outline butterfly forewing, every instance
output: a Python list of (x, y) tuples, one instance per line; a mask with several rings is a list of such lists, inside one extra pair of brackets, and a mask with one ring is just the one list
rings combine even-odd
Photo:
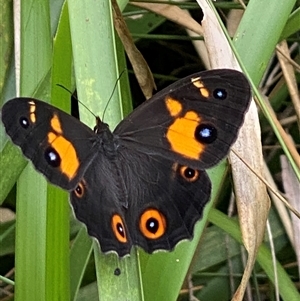
[(88, 166), (97, 153), (93, 148), (93, 144), (95, 135), (92, 130), (76, 119), (60, 110), (41, 101), (29, 98), (15, 98), (6, 103), (1, 110), (3, 123), (7, 133), (15, 144), (19, 146), (26, 157), (32, 161), (36, 169), (45, 175), (50, 182), (63, 188), (69, 190), (74, 189)]
[(238, 71), (223, 69), (197, 73), (177, 82), (158, 93), (151, 99), (145, 102), (120, 123), (114, 132), (122, 138), (121, 142), (129, 148), (139, 150), (145, 153), (154, 154), (175, 160), (197, 169), (205, 169), (214, 165), (227, 155), (230, 147), (237, 138), (238, 131), (243, 122), (245, 113), (249, 105), (251, 96), (250, 87), (244, 75)]

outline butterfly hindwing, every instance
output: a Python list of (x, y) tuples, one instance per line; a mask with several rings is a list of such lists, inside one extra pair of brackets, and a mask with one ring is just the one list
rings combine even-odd
[[(118, 169), (110, 162), (105, 162), (99, 156), (88, 170), (81, 182), (80, 189), (71, 193), (71, 201), (76, 217), (87, 225), (88, 233), (99, 241), (101, 248), (103, 252), (116, 251), (120, 257), (130, 253), (132, 245), (138, 245), (149, 253), (162, 249), (172, 250), (179, 241), (192, 238), (195, 223), (201, 218), (204, 207), (209, 199), (211, 188), (210, 181), (205, 171), (197, 171), (170, 161), (160, 157), (149, 157), (148, 155), (132, 152), (122, 148), (120, 152), (123, 164), (118, 164)], [(124, 191), (118, 187), (119, 182), (111, 182), (111, 178), (118, 178), (118, 173), (124, 175), (125, 186), (128, 190)], [(109, 179), (103, 175), (108, 174), (113, 175)], [(127, 200), (122, 204), (117, 200)], [(99, 172), (104, 177), (99, 177)], [(123, 194), (118, 196), (117, 192)]]
[[(192, 170), (189, 167), (180, 165), (157, 157), (153, 162), (149, 162), (149, 167), (152, 171), (156, 169), (156, 173), (152, 173), (153, 179), (151, 183), (142, 181), (139, 186), (142, 195), (131, 203), (138, 203), (138, 206), (131, 205), (133, 209), (127, 211), (126, 219), (130, 233), (132, 233), (132, 240), (134, 244), (140, 246), (149, 253), (159, 250), (173, 250), (176, 244), (180, 241), (186, 239), (192, 239), (195, 223), (201, 219), (205, 205), (209, 200), (211, 189), (211, 183), (205, 171)], [(131, 231), (136, 228), (139, 231)], [(156, 175), (156, 182), (154, 177)]]
[(133, 244), (130, 239), (124, 217), (127, 203), (120, 202), (120, 199), (125, 200), (126, 196), (121, 196), (124, 190), (120, 187), (120, 183), (115, 179), (119, 176), (114, 164), (104, 156), (98, 155), (93, 164), (88, 169), (75, 190), (71, 192), (70, 200), (76, 217), (86, 225), (88, 233), (98, 241), (103, 252), (107, 252), (114, 251), (121, 256), (128, 254)]

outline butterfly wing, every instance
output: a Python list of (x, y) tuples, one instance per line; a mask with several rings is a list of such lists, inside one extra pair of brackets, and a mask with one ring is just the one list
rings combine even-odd
[(172, 85), (154, 95), (154, 97), (144, 103), (135, 110), (119, 124), (114, 133), (119, 136), (126, 147), (142, 152), (161, 156), (189, 166), (195, 169), (206, 169), (218, 163), (228, 152), (230, 147), (237, 138), (238, 131), (243, 122), (245, 113), (249, 105), (251, 93), (249, 83), (243, 74), (235, 70), (221, 69), (197, 73), (178, 81)]
[[(204, 169), (211, 167), (225, 157), (236, 138), (244, 119), (244, 115), (249, 105), (251, 93), (249, 84), (242, 73), (232, 70), (215, 70), (195, 74), (179, 81), (158, 93), (135, 110), (119, 124), (114, 133), (118, 137), (120, 162), (117, 166), (123, 166), (119, 173), (123, 175), (128, 199), (128, 206), (123, 206), (121, 213), (110, 213), (112, 222), (114, 214), (118, 216), (119, 228), (124, 235), (120, 241), (115, 231), (111, 230), (110, 235), (110, 240), (115, 245), (106, 248), (107, 243), (101, 243), (102, 233), (98, 238), (103, 251), (115, 250), (120, 256), (129, 253), (132, 244), (140, 246), (149, 253), (159, 249), (172, 250), (179, 241), (192, 238), (195, 224), (202, 216), (203, 210), (210, 197), (211, 183)], [(110, 223), (111, 228), (115, 225)]]
[(204, 207), (209, 200), (211, 191), (211, 183), (205, 171), (192, 170), (188, 167), (171, 162), (168, 160), (155, 157), (147, 161), (143, 160), (144, 164), (140, 166), (145, 170), (151, 170), (151, 181), (146, 181), (142, 172), (139, 176), (140, 182), (138, 188), (136, 184), (132, 195), (136, 198), (131, 200), (130, 204), (131, 208), (126, 213), (126, 222), (132, 237), (133, 244), (141, 247), (149, 253), (162, 249), (172, 251), (178, 242), (185, 239), (192, 239), (193, 236), (195, 223), (200, 220), (203, 214)]
[(43, 173), (50, 182), (63, 188), (69, 190), (74, 189), (87, 168), (97, 153), (93, 150), (95, 134), (92, 130), (73, 117), (56, 108), (36, 99), (26, 98), (16, 98), (7, 102), (1, 110), (2, 120), (7, 133), (11, 138), (14, 143), (20, 147), (24, 155), (32, 161), (36, 169)]
[(121, 186), (115, 162), (113, 162), (106, 157), (98, 154), (92, 165), (91, 164), (80, 181), (76, 189), (71, 192), (70, 199), (76, 218), (86, 225), (88, 233), (98, 241), (103, 252), (107, 252), (114, 251), (121, 256), (128, 254), (131, 248), (132, 244), (125, 220), (124, 216), (126, 211), (125, 203), (122, 204), (122, 200), (126, 199), (126, 195), (122, 195), (125, 190)]
[[(204, 206), (209, 200), (211, 188), (211, 183), (205, 171), (193, 170), (160, 157), (148, 155), (122, 148), (118, 154), (118, 161), (114, 164), (103, 157), (98, 157), (85, 173), (80, 185), (80, 190), (71, 192), (71, 201), (76, 217), (86, 224), (88, 233), (99, 241), (101, 248), (103, 252), (115, 251), (120, 257), (130, 253), (132, 245), (137, 245), (143, 248), (146, 252), (151, 253), (158, 249), (172, 250), (179, 241), (192, 238), (195, 223), (201, 218)], [(122, 180), (117, 176), (122, 174)], [(122, 203), (119, 199), (128, 201)], [(106, 177), (107, 172), (110, 176)]]

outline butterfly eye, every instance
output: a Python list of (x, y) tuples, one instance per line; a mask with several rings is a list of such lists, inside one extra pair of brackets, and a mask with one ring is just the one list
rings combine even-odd
[(119, 242), (124, 243), (128, 242), (127, 241), (126, 233), (125, 231), (125, 227), (122, 219), (119, 214), (114, 214), (111, 221), (111, 225), (114, 233)]
[(163, 214), (159, 211), (155, 209), (148, 209), (142, 213), (139, 224), (140, 230), (144, 236), (150, 239), (157, 239), (163, 235), (166, 231), (166, 220)]
[(30, 124), (27, 118), (25, 117), (21, 117), (19, 121), (20, 124), (22, 128), (26, 129), (28, 128)]
[(210, 144), (214, 142), (217, 138), (217, 131), (215, 127), (211, 125), (207, 124), (201, 124), (197, 126), (195, 132), (195, 139), (201, 143)]
[(181, 166), (180, 169), (180, 174), (186, 181), (191, 182), (195, 182), (199, 177), (199, 171), (188, 167), (189, 166)]
[(74, 191), (75, 195), (79, 198), (82, 198), (84, 194), (85, 191), (84, 184), (81, 182), (80, 181)]
[(45, 154), (44, 152), (45, 158), (49, 165), (55, 168), (59, 167), (61, 163), (61, 159), (59, 155), (55, 149), (51, 147), (48, 147), (45, 152)]
[(223, 100), (227, 98), (227, 93), (225, 89), (217, 88), (219, 89), (215, 89), (213, 92), (213, 95), (215, 99)]

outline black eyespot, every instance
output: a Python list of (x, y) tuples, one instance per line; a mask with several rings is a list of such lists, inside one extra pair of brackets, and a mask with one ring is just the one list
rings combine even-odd
[(84, 190), (84, 184), (81, 182), (83, 181), (79, 182), (74, 191), (75, 195), (79, 198), (81, 198), (83, 196), (85, 188)]
[(159, 227), (159, 225), (158, 221), (154, 218), (149, 218), (146, 223), (146, 227), (149, 232), (155, 234), (157, 231)]
[(47, 148), (44, 155), (46, 160), (50, 166), (55, 168), (59, 167), (61, 163), (61, 159), (59, 155), (55, 149), (51, 147)]
[(141, 232), (146, 238), (151, 239), (157, 239), (164, 235), (166, 232), (167, 224), (166, 219), (164, 215), (161, 211), (154, 208), (149, 208), (151, 209), (147, 209), (141, 214), (139, 224), (139, 228)]
[(225, 89), (217, 88), (219, 89), (215, 89), (213, 92), (213, 95), (215, 99), (223, 100), (227, 98), (227, 93)]
[(26, 129), (28, 128), (30, 124), (27, 118), (25, 117), (21, 117), (19, 120), (19, 122), (22, 128)]
[(181, 177), (183, 177), (186, 181), (190, 182), (194, 182), (198, 180), (199, 178), (199, 171), (191, 168), (187, 166), (180, 166), (179, 170)]
[(196, 172), (195, 170), (190, 168), (186, 168), (184, 171), (184, 175), (186, 178), (191, 179), (195, 176)]
[(209, 144), (215, 141), (217, 137), (217, 131), (215, 127), (211, 125), (205, 124), (201, 124), (196, 128), (195, 133), (195, 137), (197, 140), (198, 141), (202, 143)]
[(111, 226), (114, 234), (118, 241), (122, 243), (126, 243), (127, 241), (126, 232), (124, 224), (122, 218), (119, 214), (114, 214), (112, 217), (111, 222)]
[(118, 276), (122, 273), (121, 272), (120, 268), (116, 268), (114, 272), (115, 277), (116, 276)]
[(76, 190), (76, 193), (80, 195), (82, 194), (82, 187), (79, 185), (78, 185), (75, 190)]
[(124, 228), (122, 224), (122, 222), (121, 224), (120, 222), (116, 224), (116, 228), (119, 234), (124, 238), (125, 238), (125, 233)]

